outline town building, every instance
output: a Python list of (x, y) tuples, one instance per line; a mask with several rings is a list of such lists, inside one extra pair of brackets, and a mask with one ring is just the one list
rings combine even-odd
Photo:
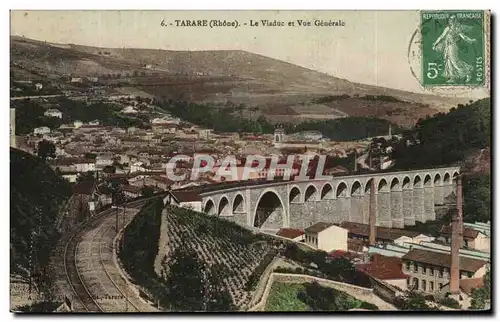
[(131, 185), (121, 185), (121, 190), (126, 198), (131, 199), (137, 198), (137, 197), (141, 196), (141, 193), (142, 189), (138, 187)]
[(136, 114), (138, 113), (136, 109), (132, 106), (130, 105), (126, 107), (121, 110), (121, 113), (128, 114)]
[(145, 166), (144, 162), (140, 161), (136, 162), (134, 162), (130, 167), (130, 173), (141, 172), (146, 172), (147, 170), (146, 166)]
[(96, 167), (101, 169), (105, 167), (105, 166), (109, 166), (113, 164), (114, 160), (112, 155), (98, 155), (95, 160)]
[(62, 119), (63, 115), (62, 116), (62, 112), (57, 109), (49, 109), (44, 112), (44, 116), (50, 117), (54, 117)]
[(42, 135), (47, 134), (51, 132), (50, 128), (45, 126), (41, 126), (43, 127), (38, 127), (34, 129), (33, 133), (36, 135)]
[(304, 230), (305, 234), (305, 243), (314, 248), (325, 251), (329, 252), (333, 250), (338, 250), (347, 251), (347, 245), (348, 231), (341, 227), (335, 225), (331, 223), (318, 222)]
[(292, 228), (282, 228), (275, 234), (278, 236), (290, 239), (294, 241), (300, 242), (304, 240), (305, 234), (304, 230)]
[(97, 189), (96, 191), (96, 195), (98, 202), (101, 207), (107, 205), (112, 204), (113, 200), (112, 199), (112, 191), (108, 186), (104, 185), (100, 185)]
[(309, 141), (319, 141), (323, 139), (323, 134), (319, 131), (305, 131), (296, 133), (290, 135), (290, 137), (296, 140)]
[(395, 245), (402, 245), (410, 243), (419, 244), (423, 243), (432, 242), (435, 240), (435, 237), (429, 236), (423, 234), (419, 234), (419, 235), (412, 237), (406, 236), (402, 236), (394, 240)]
[(151, 120), (151, 124), (154, 125), (168, 124), (172, 124), (179, 125), (181, 121), (179, 118), (174, 118), (169, 115), (158, 118), (155, 118)]
[[(459, 284), (459, 297), (460, 303), (462, 308), (465, 309), (469, 308), (471, 304), (473, 290), (478, 289), (484, 287), (484, 278), (468, 278), (466, 279), (460, 279)], [(444, 285), (440, 292), (445, 294), (450, 291), (450, 283)]]
[(76, 171), (80, 173), (85, 172), (92, 172), (96, 171), (96, 161), (92, 159), (80, 158), (77, 159), (73, 161), (76, 168)]
[[(421, 292), (433, 294), (442, 293), (443, 286), (450, 282), (450, 278), (451, 258), (450, 253), (446, 253), (422, 249), (413, 249), (401, 258), (404, 263), (403, 272), (409, 276), (407, 283), (408, 287)], [(475, 278), (482, 277), (486, 273), (488, 262), (480, 259), (462, 256), (461, 254), (459, 268), (460, 272), (459, 277), (461, 279)]]
[(75, 120), (73, 123), (74, 129), (77, 129), (83, 126), (83, 122), (78, 120)]
[(202, 211), (202, 203), (201, 205), (202, 200), (199, 194), (195, 191), (188, 191), (190, 190), (182, 191), (177, 191), (173, 190), (168, 192), (166, 196), (164, 197), (163, 201), (165, 205), (174, 205), (180, 207), (189, 209), (200, 212)]
[[(489, 252), (491, 243), (490, 238), (485, 230), (481, 231), (481, 228), (473, 228), (464, 224), (462, 235), (463, 237), (461, 246), (467, 248), (476, 249), (481, 251), (485, 251)], [(441, 230), (441, 236), (437, 239), (447, 243), (451, 243), (451, 237), (452, 233), (450, 225), (444, 225)]]
[(356, 269), (363, 272), (369, 276), (376, 279), (381, 280), (387, 283), (395, 286), (403, 290), (407, 289), (407, 280), (410, 276), (402, 272), (403, 262), (400, 258), (396, 257), (391, 257), (385, 256), (378, 254), (373, 254), (371, 258), (369, 263), (362, 263), (356, 265)]
[(61, 172), (62, 177), (68, 181), (68, 182), (72, 183), (76, 183), (79, 175), (79, 173), (75, 171), (68, 171), (64, 172)]
[[(392, 243), (396, 240), (404, 236), (408, 237), (411, 239), (415, 238), (422, 234), (418, 232), (401, 229), (376, 226), (375, 238), (377, 243)], [(369, 226), (370, 225), (366, 224), (344, 221), (340, 226), (344, 228), (348, 231), (348, 235), (350, 239), (355, 239), (364, 241), (367, 245), (368, 243), (370, 232)]]

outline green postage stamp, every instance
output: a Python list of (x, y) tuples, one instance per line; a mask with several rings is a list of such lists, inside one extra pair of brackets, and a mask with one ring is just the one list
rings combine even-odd
[(427, 87), (432, 86), (482, 86), (485, 81), (485, 73), (486, 69), (485, 62), (484, 11), (421, 11), (421, 40), (422, 84)]

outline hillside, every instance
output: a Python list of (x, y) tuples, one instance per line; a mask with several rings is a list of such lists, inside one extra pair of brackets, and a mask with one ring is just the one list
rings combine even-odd
[(45, 266), (48, 261), (50, 253), (58, 238), (57, 224), (59, 219), (59, 215), (67, 200), (72, 193), (68, 182), (58, 175), (48, 166), (39, 159), (23, 151), (11, 148), (10, 154), (10, 248), (11, 274), (27, 279), (29, 275), (29, 264), (30, 250), (33, 250), (33, 264), (34, 273), (43, 275)]
[[(120, 49), (91, 47), (71, 44), (53, 44), (11, 36), (11, 71), (23, 76), (36, 78), (44, 75), (56, 78), (61, 75), (82, 76), (99, 75), (101, 83), (122, 91), (138, 94), (151, 94), (159, 98), (200, 103), (245, 104), (242, 116), (251, 117), (263, 115), (275, 122), (297, 122), (307, 119), (329, 119), (347, 116), (366, 116), (382, 118), (403, 126), (411, 126), (419, 119), (460, 103), (459, 99), (412, 93), (403, 91), (355, 83), (285, 62), (256, 54), (238, 50), (216, 51), (177, 51), (125, 48)], [(344, 95), (343, 100), (329, 100), (325, 98)]]
[[(463, 179), (464, 220), (471, 222), (479, 221), (484, 222), (491, 220), (491, 124), (491, 99), (483, 99), (466, 105), (460, 105), (446, 114), (442, 113), (419, 122), (415, 129), (404, 134), (403, 138), (393, 145), (392, 157), (396, 166), (394, 170), (428, 168), (458, 164), (462, 166)], [(405, 143), (410, 141), (410, 145)]]
[(466, 105), (460, 105), (456, 108), (451, 109), (448, 113), (441, 113), (418, 122), (416, 128), (404, 134), (403, 139), (397, 142), (393, 147), (392, 157), (395, 161), (397, 169), (410, 169), (443, 166), (465, 161), (472, 156), (478, 154), (480, 150), (489, 148), (491, 144), (491, 99), (482, 99)]
[(160, 205), (152, 204), (143, 208), (126, 229), (123, 246), (120, 252), (120, 257), (126, 269), (139, 285), (146, 288), (164, 308), (176, 311), (211, 310), (204, 308), (198, 290), (203, 290), (207, 285), (218, 290), (219, 295), (224, 297), (212, 300), (220, 305), (224, 304), (225, 312), (229, 306), (238, 309), (247, 309), (253, 295), (255, 286), (264, 270), (277, 253), (277, 246), (264, 235), (256, 235), (244, 228), (225, 220), (182, 208), (167, 207), (162, 214)]

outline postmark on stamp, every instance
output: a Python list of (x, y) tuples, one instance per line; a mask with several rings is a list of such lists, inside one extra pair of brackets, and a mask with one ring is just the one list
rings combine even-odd
[(421, 11), (421, 82), (424, 87), (441, 86), (483, 86), (486, 74), (484, 36), (484, 16), (483, 11)]

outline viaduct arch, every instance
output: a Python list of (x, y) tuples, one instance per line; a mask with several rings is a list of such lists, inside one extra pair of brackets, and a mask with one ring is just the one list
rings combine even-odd
[(374, 205), (378, 226), (400, 228), (413, 225), (417, 222), (424, 222), (436, 219), (436, 207), (451, 203), (456, 195), (456, 179), (459, 173), (459, 167), (442, 168), (343, 176), (334, 177), (327, 180), (317, 180), (270, 182), (255, 184), (244, 182), (237, 184), (233, 187), (201, 192), (203, 211), (210, 215), (223, 216), (240, 224), (263, 229), (276, 230), (286, 227), (303, 229), (313, 223), (320, 221), (339, 223), (343, 221), (350, 221), (367, 224), (369, 211), (372, 182), (374, 183)]

